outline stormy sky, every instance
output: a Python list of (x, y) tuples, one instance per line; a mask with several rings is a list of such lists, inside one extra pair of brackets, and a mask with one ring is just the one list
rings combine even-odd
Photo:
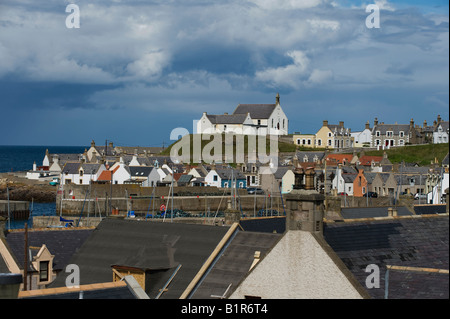
[[(367, 120), (372, 124), (375, 117), (386, 123), (408, 123), (412, 117), (417, 124), (432, 123), (439, 113), (447, 121), (449, 116), (449, 9), (447, 1), (435, 0), (430, 1), (260, 0), (230, 0), (218, 1), (196, 0), (132, 0), (126, 1), (0, 0), (0, 103), (2, 131), (0, 145), (90, 145), (91, 139), (102, 145), (107, 140), (119, 145), (159, 146), (170, 143), (170, 132), (181, 126), (192, 132), (193, 120), (199, 119), (204, 111), (213, 114), (232, 113), (239, 103), (274, 103), (278, 91), (281, 97), (281, 106), (289, 117), (289, 132), (316, 133), (324, 119), (336, 125), (340, 120), (353, 131), (362, 130)], [(380, 28), (366, 27), (366, 8), (371, 3), (379, 7)], [(80, 9), (80, 28), (67, 28), (66, 19), (70, 14), (65, 9), (72, 2)]]

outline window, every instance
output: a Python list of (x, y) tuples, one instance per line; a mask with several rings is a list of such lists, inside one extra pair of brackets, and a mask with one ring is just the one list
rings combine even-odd
[(256, 176), (252, 176), (251, 180), (252, 178), (252, 184), (255, 184), (256, 182)]
[(399, 134), (400, 137), (404, 137), (404, 132), (402, 131), (400, 131)]
[(226, 131), (227, 127), (227, 125), (224, 125), (224, 131)]
[(244, 183), (243, 182), (239, 182), (239, 188), (243, 188), (244, 187)]
[(322, 143), (321, 139), (318, 139), (317, 141), (317, 145), (320, 146), (322, 145)]
[(301, 139), (297, 139), (297, 144), (300, 145), (301, 143)]
[(387, 137), (393, 137), (393, 131), (387, 131), (386, 134)]
[(378, 138), (376, 141), (375, 139), (375, 144), (378, 145), (382, 144), (381, 143), (381, 142)]
[(49, 279), (49, 261), (40, 261), (39, 266), (39, 280), (42, 282), (48, 281)]
[(332, 133), (330, 131), (328, 134), (328, 137), (331, 137), (332, 135)]
[(376, 131), (376, 136), (379, 137), (380, 135), (380, 131)]
[(216, 175), (213, 176), (213, 181), (218, 181), (218, 176)]
[(79, 172), (79, 175), (80, 177), (83, 176), (83, 172), (84, 173), (81, 169)]
[(224, 188), (228, 188), (228, 182), (224, 182)]
[(304, 145), (306, 144), (306, 140), (304, 138), (302, 141), (303, 146)]
[(331, 146), (332, 145), (332, 141), (330, 138), (328, 141), (328, 146)]
[(307, 142), (308, 145), (311, 145), (311, 139), (308, 139)]
[(399, 141), (399, 145), (404, 145), (404, 140), (402, 139), (400, 140)]

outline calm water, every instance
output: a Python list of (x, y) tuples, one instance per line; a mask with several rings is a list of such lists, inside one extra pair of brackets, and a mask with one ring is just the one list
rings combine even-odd
[(31, 170), (35, 161), (37, 166), (41, 166), (45, 155), (46, 149), (48, 149), (50, 154), (55, 153), (64, 154), (71, 153), (82, 154), (87, 147), (83, 146), (0, 146), (0, 173), (15, 171), (24, 171)]
[[(0, 146), (0, 173), (10, 172), (25, 171), (31, 170), (35, 161), (37, 166), (41, 166), (45, 155), (46, 149), (48, 149), (50, 154), (54, 153), (65, 154), (74, 153), (79, 154), (83, 153), (86, 147), (82, 146)], [(56, 216), (56, 203), (30, 203), (30, 209), (32, 212), (32, 216)], [(23, 228), (26, 221), (17, 221), (11, 220), (11, 229)], [(30, 228), (32, 226), (32, 217), (27, 221)]]

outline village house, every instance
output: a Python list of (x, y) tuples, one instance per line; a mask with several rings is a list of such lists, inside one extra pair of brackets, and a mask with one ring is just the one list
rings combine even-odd
[(237, 169), (228, 168), (219, 168), (213, 167), (208, 173), (205, 178), (205, 184), (212, 187), (225, 188), (247, 188), (247, 183), (245, 175), (241, 171)]
[(363, 131), (353, 132), (350, 133), (351, 135), (354, 139), (354, 147), (358, 148), (361, 147), (370, 147), (372, 140), (372, 129), (370, 128), (370, 124), (368, 120), (365, 125), (365, 129)]
[(295, 145), (304, 147), (313, 148), (317, 147), (316, 144), (316, 135), (312, 134), (295, 134), (294, 132), (293, 136), (293, 140)]
[[(47, 229), (44, 230), (31, 228), (27, 230), (27, 237), (28, 247), (27, 252), (28, 256), (27, 260), (26, 289), (31, 290), (42, 289), (48, 287), (55, 279), (59, 273), (64, 273), (70, 257), (80, 247), (93, 231), (93, 229), (81, 228)], [(5, 269), (0, 267), (0, 272), (7, 273), (20, 273), (25, 276), (25, 252), (24, 248), (25, 236), (24, 229), (6, 233), (6, 238), (0, 238), (0, 266), (6, 260)], [(4, 231), (0, 224), (0, 233)], [(23, 279), (22, 290), (25, 284)]]
[(156, 186), (160, 179), (159, 173), (155, 167), (145, 166), (129, 166), (130, 175), (130, 179), (124, 181), (124, 184), (138, 184), (144, 187), (152, 187)]
[(260, 184), (260, 171), (259, 173), (260, 167), (260, 163), (245, 163), (241, 165), (240, 166), (243, 176), (244, 174), (247, 182), (247, 188), (252, 187), (258, 187)]
[(417, 144), (417, 134), (416, 129), (414, 125), (414, 121), (412, 118), (409, 124), (389, 124), (379, 123), (377, 118), (375, 118), (374, 123), (372, 130), (372, 140), (371, 147), (375, 147), (379, 149), (388, 149), (395, 146), (404, 146), (407, 144)]
[(267, 194), (282, 194), (286, 194), (291, 192), (295, 183), (295, 176), (292, 165), (288, 167), (278, 167), (276, 171), (272, 172), (271, 170), (266, 167), (262, 168), (264, 173), (260, 175), (261, 180), (260, 184), (260, 188)]
[(438, 117), (438, 121), (436, 126), (433, 132), (433, 142), (434, 144), (447, 143), (449, 142), (449, 121), (440, 121), (440, 117)]
[(349, 196), (353, 196), (353, 182), (357, 175), (357, 170), (350, 166), (346, 166), (339, 164), (336, 168), (334, 177), (332, 181), (332, 189), (335, 189), (337, 194), (345, 193)]
[(237, 134), (254, 135), (288, 135), (288, 118), (281, 107), (279, 94), (276, 95), (276, 104), (239, 104), (236, 108), (232, 115), (227, 113), (220, 115), (209, 115), (205, 112), (197, 122), (196, 133), (201, 134), (225, 133), (230, 132)]
[(69, 162), (64, 165), (60, 175), (60, 179), (62, 184), (71, 184), (71, 183), (79, 185), (88, 185), (92, 182), (96, 182), (101, 173), (106, 169), (105, 164), (95, 164), (79, 162)]
[(92, 162), (96, 162), (97, 160), (97, 156), (115, 156), (116, 154), (113, 143), (109, 141), (109, 144), (101, 145), (96, 145), (94, 140), (92, 140), (91, 142), (91, 146), (88, 151), (87, 149), (86, 155), (87, 157), (87, 161)]
[(339, 150), (341, 149), (353, 147), (353, 138), (351, 135), (351, 130), (344, 127), (344, 122), (340, 121), (338, 125), (333, 125), (329, 124), (327, 120), (324, 120), (322, 126), (315, 135), (316, 137), (316, 147), (320, 147)]
[(394, 196), (397, 188), (397, 182), (393, 173), (377, 173), (374, 178), (372, 182), (372, 187), (374, 191), (375, 192), (380, 196)]

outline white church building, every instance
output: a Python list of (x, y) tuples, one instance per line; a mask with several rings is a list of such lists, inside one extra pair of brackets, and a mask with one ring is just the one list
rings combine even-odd
[(276, 95), (276, 104), (240, 104), (236, 107), (235, 111), (231, 114), (226, 113), (218, 115), (212, 115), (204, 112), (201, 118), (197, 121), (196, 134), (213, 134), (230, 133), (250, 135), (288, 135), (288, 118), (281, 107), (279, 94)]

